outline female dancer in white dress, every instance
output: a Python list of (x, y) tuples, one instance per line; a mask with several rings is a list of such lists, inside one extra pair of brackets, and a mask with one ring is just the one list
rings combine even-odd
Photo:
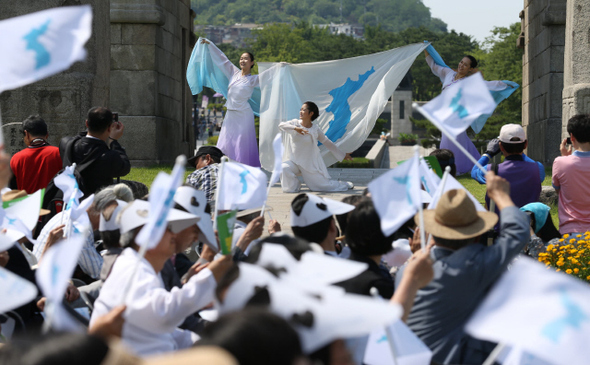
[(227, 109), (217, 144), (218, 148), (231, 159), (255, 167), (260, 167), (259, 155), (256, 137), (253, 111), (248, 101), (251, 97), (255, 87), (259, 86), (259, 75), (251, 75), (250, 71), (254, 64), (254, 56), (247, 52), (242, 54), (239, 61), (241, 70), (234, 66), (221, 50), (207, 40), (202, 38), (202, 43), (207, 44), (211, 54), (211, 58), (224, 73), (229, 80), (229, 86), (227, 94), (227, 101), (225, 105)]
[(353, 182), (346, 182), (331, 180), (325, 164), (321, 156), (318, 141), (322, 143), (339, 161), (352, 159), (351, 155), (343, 152), (331, 141), (325, 135), (318, 126), (312, 123), (319, 115), (319, 109), (314, 102), (306, 101), (300, 110), (300, 119), (280, 123), (279, 128), (284, 133), (285, 153), (282, 168), (281, 183), (283, 191), (291, 193), (299, 192), (301, 185), (297, 177), (300, 174), (309, 189), (313, 191), (344, 191), (354, 188)]
[[(441, 79), (443, 85), (442, 88), (444, 90), (465, 78), (477, 72), (477, 60), (471, 56), (466, 56), (460, 61), (456, 72), (450, 68), (438, 65), (426, 50), (426, 61), (434, 74)], [(455, 162), (457, 169), (457, 174), (462, 174), (471, 171), (474, 164), (450, 141), (443, 135), (441, 138), (440, 149), (448, 149), (452, 151), (455, 157)], [(457, 140), (477, 161), (481, 156), (465, 131), (457, 136)], [(501, 81), (486, 81), (486, 85), (490, 91), (499, 91), (511, 86)]]

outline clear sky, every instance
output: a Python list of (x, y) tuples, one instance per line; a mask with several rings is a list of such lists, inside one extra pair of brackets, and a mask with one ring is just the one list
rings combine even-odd
[(524, 7), (524, 0), (421, 0), (425, 5), (431, 9), (431, 15), (444, 21), (448, 26), (449, 31), (454, 29), (457, 32), (461, 32), (474, 37), (479, 42), (483, 41), (487, 37), (491, 35), (491, 30), (496, 26), (506, 27), (516, 22), (520, 21), (519, 14)]

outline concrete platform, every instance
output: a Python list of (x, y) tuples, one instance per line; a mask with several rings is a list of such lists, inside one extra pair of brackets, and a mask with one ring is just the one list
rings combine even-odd
[[(325, 192), (311, 192), (304, 184), (300, 192), (305, 193), (309, 192), (320, 196), (339, 201), (348, 195), (360, 195), (367, 186), (369, 182), (390, 170), (385, 168), (381, 169), (352, 168), (348, 169), (342, 168), (329, 168), (328, 171), (333, 179), (344, 181), (350, 181), (355, 185), (354, 189), (344, 192), (327, 193)], [(290, 224), (290, 206), (291, 202), (297, 194), (293, 193), (283, 193), (279, 182), (271, 188), (267, 204), (271, 208), (270, 215), (265, 213), (265, 218), (267, 222), (271, 217), (279, 221), (282, 227), (283, 231), (291, 233)], [(413, 146), (390, 146), (387, 151), (387, 156), (383, 157), (388, 159), (390, 168), (397, 168), (397, 162), (409, 159), (413, 154)], [(420, 152), (422, 156), (427, 156), (434, 148), (428, 149), (421, 148)], [(266, 231), (263, 236), (267, 236)], [(270, 179), (270, 173), (267, 173)]]
[[(339, 201), (349, 195), (360, 195), (367, 186), (370, 181), (388, 171), (388, 169), (355, 169), (329, 168), (328, 171), (333, 179), (344, 181), (351, 181), (355, 185), (354, 189), (344, 192), (336, 192), (332, 193), (320, 192), (311, 192), (304, 184), (300, 193), (312, 193), (319, 196)], [(271, 188), (267, 204), (271, 209), (269, 213), (272, 218), (278, 220), (282, 227), (283, 231), (290, 233), (290, 207), (291, 201), (298, 195), (295, 193), (283, 193), (279, 182)], [(265, 218), (268, 223), (269, 218), (269, 214), (265, 214)]]

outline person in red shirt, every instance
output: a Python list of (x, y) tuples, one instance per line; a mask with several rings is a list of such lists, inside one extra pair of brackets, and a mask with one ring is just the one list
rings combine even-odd
[(58, 147), (52, 146), (47, 142), (48, 134), (48, 130), (46, 122), (39, 115), (31, 115), (22, 122), (23, 140), (27, 147), (13, 155), (10, 162), (10, 166), (14, 176), (11, 187), (20, 190), (24, 190), (29, 194), (46, 187), (51, 180), (62, 168), (62, 162)]

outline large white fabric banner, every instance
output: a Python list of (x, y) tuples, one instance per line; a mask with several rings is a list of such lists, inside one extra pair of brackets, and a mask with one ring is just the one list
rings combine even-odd
[[(312, 101), (318, 105), (321, 114), (313, 123), (318, 124), (327, 137), (345, 152), (352, 152), (362, 145), (373, 128), (377, 119), (384, 109), (389, 99), (417, 57), (427, 47), (427, 43), (418, 43), (375, 54), (339, 60), (300, 64), (274, 63), (259, 63), (260, 83), (262, 91), (260, 121), (260, 160), (263, 168), (271, 172), (274, 164), (272, 141), (279, 131), (278, 124), (298, 117), (300, 108), (305, 101)], [(337, 162), (336, 158), (321, 145), (322, 156), (327, 166)], [(271, 68), (270, 72), (261, 73)]]

